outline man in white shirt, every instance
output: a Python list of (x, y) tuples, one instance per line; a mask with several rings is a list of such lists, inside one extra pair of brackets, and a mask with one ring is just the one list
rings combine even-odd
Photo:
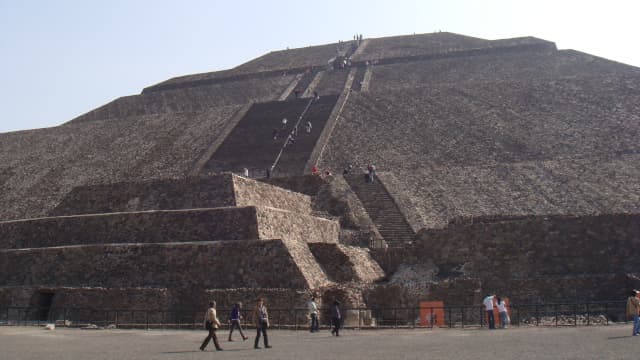
[(494, 301), (495, 295), (490, 295), (486, 297), (485, 297), (483, 301), (483, 304), (487, 313), (488, 319), (489, 329), (495, 329), (494, 310), (493, 312), (494, 306)]
[(317, 332), (319, 331), (318, 310), (317, 305), (315, 302), (315, 297), (311, 297), (311, 300), (307, 303), (309, 315), (311, 320), (310, 332)]
[(220, 351), (223, 350), (220, 346), (216, 335), (216, 331), (221, 324), (220, 323), (217, 317), (216, 306), (216, 302), (212, 300), (209, 304), (209, 307), (205, 314), (204, 321), (206, 330), (208, 330), (208, 336), (204, 340), (200, 348), (201, 351), (204, 351), (210, 340), (213, 340), (216, 350)]

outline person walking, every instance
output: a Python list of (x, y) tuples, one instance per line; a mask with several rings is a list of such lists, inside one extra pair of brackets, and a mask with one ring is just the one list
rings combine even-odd
[(636, 336), (640, 335), (640, 299), (638, 299), (636, 290), (632, 290), (628, 297), (626, 309), (626, 315), (633, 320), (632, 336)]
[(230, 316), (230, 330), (229, 334), (228, 341), (232, 342), (232, 334), (235, 328), (237, 328), (244, 342), (248, 337), (244, 335), (241, 326), (242, 315), (241, 314), (241, 309), (242, 303), (237, 303), (233, 305)]
[(340, 303), (338, 300), (334, 300), (334, 301), (331, 307), (331, 313), (333, 329), (331, 331), (332, 335), (339, 336), (339, 331), (341, 326), (342, 316), (339, 307)]
[(500, 318), (500, 324), (502, 329), (506, 329), (510, 321), (505, 301), (499, 297), (496, 297), (496, 302)]
[(375, 165), (372, 164), (368, 166), (369, 178), (370, 182), (373, 183), (376, 175), (376, 169)]
[(310, 330), (311, 333), (320, 331), (319, 330), (318, 312), (318, 308), (317, 305), (315, 301), (315, 296), (312, 296), (310, 300), (307, 305), (308, 306), (309, 316), (311, 321)]
[(258, 346), (261, 334), (262, 333), (265, 348), (271, 348), (268, 342), (267, 329), (269, 326), (268, 312), (266, 307), (264, 304), (264, 298), (258, 298), (256, 306), (254, 309), (253, 314), (254, 323), (255, 323), (257, 331), (256, 336), (254, 343), (254, 348), (259, 349), (260, 347)]
[(495, 329), (494, 310), (493, 312), (494, 306), (494, 301), (495, 295), (489, 295), (484, 298), (483, 303), (484, 306), (488, 317), (488, 322), (489, 328), (490, 330)]
[(215, 346), (216, 350), (220, 351), (224, 350), (220, 346), (216, 334), (216, 330), (221, 325), (217, 317), (216, 306), (216, 302), (212, 300), (209, 304), (209, 307), (205, 314), (204, 321), (205, 329), (208, 330), (208, 336), (204, 340), (200, 348), (201, 351), (204, 351), (210, 340), (212, 339)]
[(282, 129), (286, 129), (287, 123), (288, 122), (287, 118), (283, 118), (282, 121)]
[(307, 121), (305, 125), (306, 133), (309, 134), (310, 134), (312, 129), (312, 125), (311, 121)]

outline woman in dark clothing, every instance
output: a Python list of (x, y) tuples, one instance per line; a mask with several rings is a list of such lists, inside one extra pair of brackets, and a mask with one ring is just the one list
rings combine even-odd
[(232, 341), (232, 334), (235, 328), (237, 328), (243, 340), (249, 339), (243, 333), (240, 322), (242, 320), (242, 316), (240, 312), (241, 308), (241, 303), (237, 303), (233, 305), (230, 316), (230, 331), (228, 341)]

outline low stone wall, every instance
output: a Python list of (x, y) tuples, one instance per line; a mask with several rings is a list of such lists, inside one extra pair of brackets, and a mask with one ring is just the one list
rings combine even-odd
[(297, 264), (282, 240), (248, 241), (152, 244), (96, 245), (0, 251), (0, 286), (93, 287), (163, 287), (222, 288), (253, 287), (306, 289), (310, 286), (302, 265)]
[(640, 251), (640, 215), (609, 215), (574, 217), (529, 217), (518, 219), (473, 219), (473, 223), (466, 224), (454, 223), (441, 230), (426, 230), (420, 233), (414, 250), (418, 259), (432, 259), (439, 268), (439, 277), (473, 277), (481, 280), (483, 291), (511, 294), (512, 300), (529, 301), (604, 300), (624, 298), (626, 293), (621, 281), (615, 281), (608, 278), (622, 278), (637, 271), (637, 263), (631, 255)]
[(184, 242), (222, 240), (247, 240), (259, 238), (255, 207), (229, 208), (138, 212), (128, 213), (116, 213), (97, 215), (87, 215), (0, 222), (0, 249), (8, 249), (95, 244)]
[(420, 301), (444, 301), (445, 305), (450, 306), (480, 304), (482, 299), (481, 288), (481, 282), (477, 279), (448, 279), (436, 282), (425, 282), (416, 286), (409, 286), (401, 284), (387, 284), (373, 285), (364, 291), (363, 295), (368, 307), (373, 308), (414, 308), (418, 306)]

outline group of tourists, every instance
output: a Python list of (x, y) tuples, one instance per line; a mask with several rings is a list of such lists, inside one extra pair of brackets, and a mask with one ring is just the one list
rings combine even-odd
[(494, 309), (497, 308), (499, 314), (500, 320), (500, 326), (502, 329), (506, 329), (510, 322), (510, 318), (509, 316), (506, 302), (500, 297), (499, 297), (494, 294), (486, 296), (483, 301), (487, 315), (489, 328), (491, 330), (496, 329), (494, 315)]
[[(268, 312), (263, 298), (256, 299), (256, 305), (253, 310), (253, 320), (257, 330), (254, 345), (254, 349), (260, 349), (259, 342), (262, 335), (265, 348), (271, 348), (268, 341), (267, 329), (270, 327)], [(211, 300), (208, 310), (205, 312), (204, 322), (205, 329), (209, 332), (199, 349), (203, 352), (212, 339), (216, 350), (221, 351), (223, 350), (220, 345), (216, 333), (217, 329), (222, 325), (217, 317), (216, 302)], [(234, 330), (237, 329), (244, 341), (249, 338), (243, 334), (241, 323), (242, 317), (241, 311), (242, 303), (235, 303), (232, 308), (229, 319), (229, 331), (228, 341), (233, 341), (232, 336)]]
[[(342, 314), (340, 308), (340, 301), (334, 300), (330, 308), (331, 324), (331, 334), (336, 336), (340, 336), (339, 333), (343, 319)], [(316, 302), (315, 296), (312, 296), (307, 304), (308, 312), (308, 317), (310, 321), (310, 332), (312, 333), (319, 332), (319, 325), (320, 313)]]
[[(270, 348), (267, 331), (270, 326), (268, 311), (263, 298), (258, 298), (252, 313), (253, 322), (256, 327), (256, 336), (254, 342), (254, 349), (260, 349), (259, 343), (261, 337), (263, 338), (264, 348)], [(216, 332), (222, 326), (217, 316), (216, 301), (211, 301), (204, 317), (204, 327), (209, 332), (199, 348), (203, 352), (209, 344), (212, 340), (217, 351), (222, 351)], [(229, 328), (228, 341), (233, 342), (232, 335), (236, 328), (244, 342), (249, 338), (244, 333), (241, 325), (242, 319), (242, 303), (235, 303), (232, 308), (229, 317)], [(319, 332), (320, 311), (314, 295), (307, 303), (308, 317), (310, 321), (310, 333)], [(331, 335), (340, 336), (339, 333), (343, 319), (340, 307), (340, 301), (334, 300), (330, 308), (331, 324)]]

